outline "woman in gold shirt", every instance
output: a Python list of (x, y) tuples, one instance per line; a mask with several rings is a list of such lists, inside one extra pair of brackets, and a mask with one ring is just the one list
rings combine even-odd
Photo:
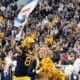
[(37, 79), (38, 80), (65, 80), (65, 76), (63, 72), (60, 70), (56, 68), (55, 69), (55, 65), (51, 59), (52, 55), (52, 54), (49, 48), (45, 46), (41, 46), (37, 51), (37, 52), (39, 59), (40, 63), (39, 61), (40, 66), (39, 67), (41, 70), (42, 71), (38, 74)]

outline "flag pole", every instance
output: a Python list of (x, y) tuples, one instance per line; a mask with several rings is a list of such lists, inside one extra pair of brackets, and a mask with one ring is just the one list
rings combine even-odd
[(25, 20), (29, 18), (26, 16), (25, 19), (24, 23), (22, 25), (21, 29), (17, 35), (16, 36), (16, 40), (20, 41), (21, 39), (21, 35), (23, 30), (25, 26), (25, 24), (27, 20)]

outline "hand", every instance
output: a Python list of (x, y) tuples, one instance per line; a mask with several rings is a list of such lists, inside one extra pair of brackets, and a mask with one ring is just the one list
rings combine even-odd
[(37, 74), (41, 72), (43, 70), (41, 69), (37, 70), (36, 71)]
[(20, 41), (21, 37), (21, 33), (19, 33), (16, 35), (16, 39), (14, 40)]

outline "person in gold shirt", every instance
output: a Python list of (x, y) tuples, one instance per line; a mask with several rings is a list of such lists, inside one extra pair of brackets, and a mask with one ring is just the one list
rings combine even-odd
[(0, 38), (1, 40), (4, 34), (1, 30), (0, 32)]
[(52, 19), (52, 24), (57, 24), (59, 22), (59, 18), (56, 14)]
[(3, 21), (3, 17), (1, 15), (0, 17), (0, 23), (4, 22)]
[(65, 76), (63, 72), (60, 70), (56, 68), (54, 63), (51, 59), (52, 55), (52, 53), (49, 48), (45, 46), (42, 46), (39, 48), (37, 53), (40, 59), (40, 66), (39, 66), (41, 70), (42, 71), (38, 74), (37, 79), (38, 80), (65, 80)]
[(44, 43), (49, 46), (50, 44), (50, 47), (53, 43), (53, 36), (51, 35), (47, 35), (44, 40)]
[(29, 35), (31, 37), (35, 40), (37, 36), (37, 33), (35, 32), (30, 32)]

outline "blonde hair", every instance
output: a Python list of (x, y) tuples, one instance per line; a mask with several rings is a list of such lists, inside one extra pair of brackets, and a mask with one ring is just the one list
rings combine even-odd
[(41, 45), (35, 52), (35, 56), (36, 54), (39, 58), (39, 52), (41, 48), (46, 48), (46, 56), (52, 57), (53, 54), (51, 50), (45, 45)]

